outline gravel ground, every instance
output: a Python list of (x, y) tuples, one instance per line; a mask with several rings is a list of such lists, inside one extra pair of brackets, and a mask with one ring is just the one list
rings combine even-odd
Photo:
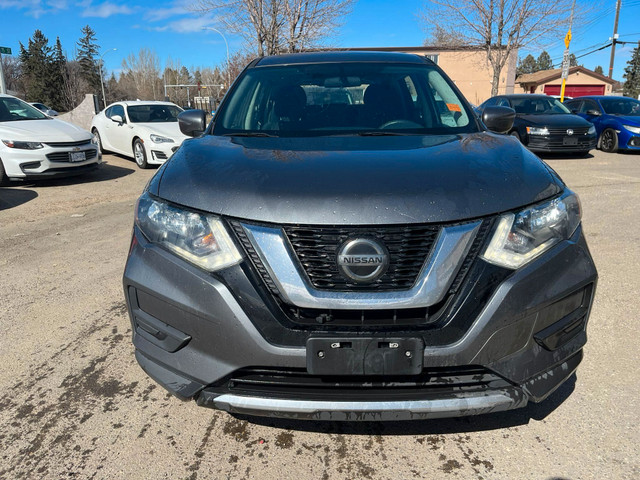
[(347, 424), (243, 419), (178, 401), (149, 379), (134, 361), (130, 325), (120, 287), (130, 237), (134, 201), (154, 171), (139, 171), (131, 161), (109, 154), (101, 171), (82, 177), (0, 188), (0, 453), (0, 479), (51, 479), (72, 478), (121, 479), (332, 478), (615, 479), (640, 478), (638, 408), (633, 406), (640, 396), (636, 320), (640, 309), (640, 224), (636, 208), (640, 201), (640, 155), (595, 153), (591, 158), (546, 160), (581, 197), (584, 211), (584, 228), (601, 277), (588, 330), (590, 339), (577, 375), (544, 403), (516, 411), (468, 418), (419, 422)]

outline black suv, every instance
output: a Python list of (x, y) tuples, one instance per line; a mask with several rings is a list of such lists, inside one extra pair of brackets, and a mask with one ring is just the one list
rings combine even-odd
[(581, 360), (597, 273), (582, 232), (579, 199), (552, 170), (514, 139), (488, 131), (509, 132), (515, 113), (507, 107), (486, 107), (481, 122), (447, 76), (431, 60), (408, 54), (365, 52), (320, 52), (267, 57), (253, 61), (238, 78), (208, 127), (200, 110), (181, 113), (181, 131), (192, 136), (154, 176), (137, 203), (133, 238), (124, 276), (124, 289), (131, 319), (137, 361), (150, 376), (175, 395), (202, 405), (238, 413), (332, 420), (409, 419), (465, 415), (506, 410), (543, 400), (574, 372)]

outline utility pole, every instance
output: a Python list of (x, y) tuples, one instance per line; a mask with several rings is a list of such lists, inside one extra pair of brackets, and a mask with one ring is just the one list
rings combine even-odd
[(617, 31), (618, 25), (619, 16), (621, 4), (621, 0), (617, 0), (616, 5), (616, 13), (615, 17), (613, 35), (612, 40), (610, 61), (609, 72), (608, 78), (612, 78), (613, 72), (615, 53), (615, 49), (618, 37)]
[(574, 13), (575, 4), (575, 0), (573, 0), (571, 11), (570, 20), (570, 25), (567, 33), (564, 40), (565, 45), (565, 49), (563, 57), (562, 70), (561, 79), (562, 77), (562, 83), (560, 95), (560, 102), (564, 102), (564, 98), (566, 83), (569, 74), (570, 62), (570, 57), (569, 48), (570, 42), (572, 38), (572, 25)]

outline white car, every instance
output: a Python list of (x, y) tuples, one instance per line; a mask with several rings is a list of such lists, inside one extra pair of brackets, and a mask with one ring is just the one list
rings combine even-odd
[(150, 165), (158, 165), (164, 163), (180, 146), (188, 137), (181, 133), (178, 124), (177, 117), (183, 110), (173, 103), (152, 101), (127, 101), (112, 104), (95, 116), (92, 122), (91, 130), (97, 143), (102, 151), (110, 151), (134, 158), (139, 168), (146, 168)]
[(99, 166), (102, 161), (100, 153), (89, 132), (77, 126), (49, 117), (34, 107), (16, 97), (0, 94), (0, 184), (9, 179), (37, 179), (85, 173)]

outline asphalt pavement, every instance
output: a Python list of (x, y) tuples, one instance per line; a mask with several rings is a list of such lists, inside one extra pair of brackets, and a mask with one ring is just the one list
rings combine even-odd
[(87, 176), (0, 188), (0, 479), (288, 479), (629, 479), (640, 478), (639, 385), (638, 314), (640, 310), (640, 155), (595, 153), (587, 159), (552, 158), (547, 161), (582, 198), (583, 224), (600, 276), (595, 302), (588, 328), (589, 341), (578, 374), (543, 403), (515, 411), (455, 419), (392, 423), (330, 423), (238, 418), (173, 398), (146, 376), (135, 361), (121, 283), (131, 232), (135, 200), (155, 170), (139, 170), (132, 161), (107, 154), (104, 168)]

